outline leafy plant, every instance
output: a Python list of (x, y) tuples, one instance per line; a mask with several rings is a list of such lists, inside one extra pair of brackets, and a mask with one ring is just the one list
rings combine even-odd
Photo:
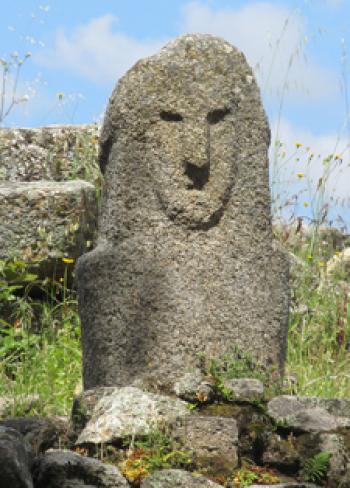
[(326, 479), (328, 470), (329, 470), (331, 454), (327, 452), (321, 452), (306, 460), (303, 467), (302, 473), (305, 480), (316, 483), (320, 483)]
[(235, 472), (233, 477), (232, 482), (229, 486), (240, 488), (244, 488), (248, 487), (254, 483), (266, 485), (276, 484), (280, 482), (280, 479), (273, 470), (270, 470), (269, 468), (257, 466), (243, 466)]
[(210, 360), (208, 368), (205, 372), (213, 378), (217, 388), (225, 399), (229, 401), (233, 399), (231, 390), (225, 386), (225, 380), (240, 378), (252, 378), (260, 380), (267, 388), (270, 394), (277, 391), (280, 385), (279, 379), (279, 374), (273, 368), (268, 368), (254, 360), (250, 354), (243, 351), (238, 346), (232, 346), (231, 350), (221, 357)]
[(132, 483), (138, 483), (143, 479), (154, 471), (161, 469), (180, 468), (189, 467), (192, 463), (192, 456), (190, 451), (177, 449), (173, 442), (167, 434), (161, 430), (157, 429), (149, 433), (145, 439), (136, 441), (134, 445), (127, 450), (126, 458), (121, 462), (119, 466), (124, 476)]

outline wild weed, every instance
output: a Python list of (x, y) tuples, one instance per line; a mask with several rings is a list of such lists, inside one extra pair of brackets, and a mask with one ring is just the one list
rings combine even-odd
[[(75, 292), (67, 288), (67, 275), (54, 280), (38, 280), (36, 276), (28, 271), (28, 266), (21, 261), (12, 260), (7, 262), (1, 262), (0, 305), (1, 319), (0, 324), (0, 396), (14, 398), (12, 413), (21, 414), (21, 402), (15, 400), (37, 393), (41, 399), (41, 407), (36, 406), (32, 413), (49, 414), (66, 414), (70, 409), (74, 389), (81, 376), (80, 326)], [(30, 287), (35, 285), (35, 294), (30, 294)], [(18, 271), (17, 277), (12, 273)]]

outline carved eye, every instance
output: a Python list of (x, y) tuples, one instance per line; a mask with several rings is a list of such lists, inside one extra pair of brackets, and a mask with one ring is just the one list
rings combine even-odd
[(167, 111), (164, 111), (160, 112), (160, 118), (165, 121), (170, 122), (180, 122), (184, 119), (183, 118), (179, 113)]
[(208, 120), (209, 124), (216, 124), (225, 118), (226, 115), (230, 113), (230, 109), (229, 108), (225, 108), (223, 109), (216, 109), (208, 113), (207, 118), (207, 122)]

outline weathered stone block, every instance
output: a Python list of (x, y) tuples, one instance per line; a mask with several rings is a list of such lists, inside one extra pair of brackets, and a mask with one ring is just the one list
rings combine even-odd
[(238, 440), (238, 428), (235, 419), (219, 417), (199, 416), (191, 416), (182, 420), (174, 429), (171, 436), (186, 450), (192, 451), (194, 455), (194, 461), (198, 468), (205, 469), (207, 473), (217, 476), (229, 476), (238, 465), (238, 454), (237, 450)]
[(126, 488), (129, 486), (127, 482), (116, 467), (109, 464), (104, 464), (96, 459), (81, 456), (70, 451), (57, 451), (50, 452), (36, 460), (34, 468), (35, 478), (35, 488), (70, 488), (83, 487), (87, 486), (93, 488)]
[(277, 434), (271, 434), (267, 439), (262, 458), (263, 464), (278, 469), (284, 473), (296, 474), (300, 466), (300, 456), (293, 442), (289, 439), (283, 439)]
[(33, 454), (29, 445), (25, 440), (20, 433), (13, 429), (0, 426), (0, 486), (5, 488), (33, 488), (33, 483), (30, 471), (33, 459)]
[(256, 379), (246, 378), (239, 378), (237, 379), (230, 379), (224, 381), (224, 386), (226, 390), (232, 394), (232, 400), (239, 401), (257, 401), (263, 399), (264, 391), (264, 387), (262, 382)]
[(50, 418), (38, 417), (21, 417), (7, 418), (6, 420), (0, 421), (0, 427), (4, 427), (13, 429), (20, 433), (31, 447), (34, 454), (37, 455), (53, 447), (56, 447), (64, 442), (72, 434), (69, 428), (68, 421), (66, 422), (60, 418)]
[(213, 482), (203, 476), (195, 475), (185, 471), (173, 469), (169, 469), (156, 472), (142, 481), (141, 488), (218, 488), (222, 485)]
[(348, 472), (347, 474), (347, 467), (349, 459), (344, 443), (344, 439), (339, 435), (335, 434), (324, 433), (319, 436), (319, 445), (318, 447), (320, 452), (326, 452), (331, 453), (329, 470), (327, 471), (328, 487), (333, 488), (343, 487), (345, 488), (350, 486), (350, 477)]
[(301, 410), (287, 418), (287, 425), (297, 432), (327, 432), (332, 431), (337, 429), (339, 425), (337, 418), (330, 414), (324, 409), (320, 407), (316, 407), (312, 408), (306, 409)]
[(209, 402), (213, 400), (216, 394), (215, 389), (213, 383), (205, 379), (200, 371), (198, 370), (191, 373), (185, 373), (174, 385), (174, 391), (177, 396), (187, 401), (192, 402)]
[(101, 134), (101, 165), (105, 178), (100, 225), (100, 241), (95, 250), (80, 259), (77, 270), (83, 344), (84, 386), (89, 388), (101, 385), (130, 385), (137, 379), (172, 389), (174, 384), (186, 371), (192, 371), (199, 363), (199, 354), (209, 359), (223, 354), (235, 345), (252, 354), (255, 359), (283, 370), (287, 331), (289, 295), (287, 258), (273, 246), (268, 179), (268, 151), (270, 132), (254, 77), (242, 53), (223, 40), (207, 35), (185, 35), (170, 43), (156, 55), (138, 62), (121, 80), (112, 94)]
[(38, 128), (0, 128), (0, 180), (16, 182), (47, 180), (58, 181), (77, 179), (94, 179), (91, 172), (95, 171), (95, 177), (98, 178), (98, 167), (97, 158), (98, 136), (99, 128), (95, 125), (61, 125)]
[[(311, 483), (301, 482), (288, 482), (284, 483), (280, 483), (271, 485), (265, 485), (264, 484), (265, 488), (317, 488), (317, 485)], [(250, 485), (250, 487), (248, 488), (261, 488), (261, 485), (259, 485), (253, 484), (255, 485)]]
[(122, 388), (105, 389), (104, 395), (99, 398), (93, 409), (91, 416), (83, 430), (78, 437), (76, 444), (112, 442), (124, 439), (132, 436), (141, 437), (160, 427), (173, 423), (179, 418), (189, 415), (189, 411), (185, 402), (160, 395), (144, 392), (134, 387), (126, 387)]
[(0, 183), (0, 260), (16, 256), (31, 262), (45, 262), (48, 267), (55, 259), (65, 257), (76, 258), (91, 247), (94, 239), (97, 209), (96, 192), (93, 185), (84, 181), (76, 180), (77, 181), (57, 182), (40, 181), (36, 182), (13, 182)]
[(339, 427), (350, 427), (350, 401), (343, 399), (326, 399), (314, 397), (302, 397), (290, 395), (281, 395), (272, 399), (268, 404), (268, 413), (275, 422), (283, 422), (296, 429), (299, 427), (306, 432), (318, 431), (320, 432), (333, 430)]

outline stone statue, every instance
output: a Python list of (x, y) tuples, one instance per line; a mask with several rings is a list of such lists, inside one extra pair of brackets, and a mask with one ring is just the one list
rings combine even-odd
[(200, 354), (209, 359), (222, 355), (234, 345), (251, 354), (257, 360), (282, 370), (285, 357), (289, 301), (288, 264), (283, 254), (274, 249), (271, 225), (267, 153), (270, 140), (270, 132), (254, 76), (242, 53), (222, 39), (206, 35), (185, 35), (168, 44), (156, 55), (139, 61), (118, 83), (110, 99), (101, 135), (100, 163), (104, 178), (98, 247), (78, 260), (77, 274), (83, 345), (84, 388), (141, 384), (170, 388), (179, 377), (197, 366)]

